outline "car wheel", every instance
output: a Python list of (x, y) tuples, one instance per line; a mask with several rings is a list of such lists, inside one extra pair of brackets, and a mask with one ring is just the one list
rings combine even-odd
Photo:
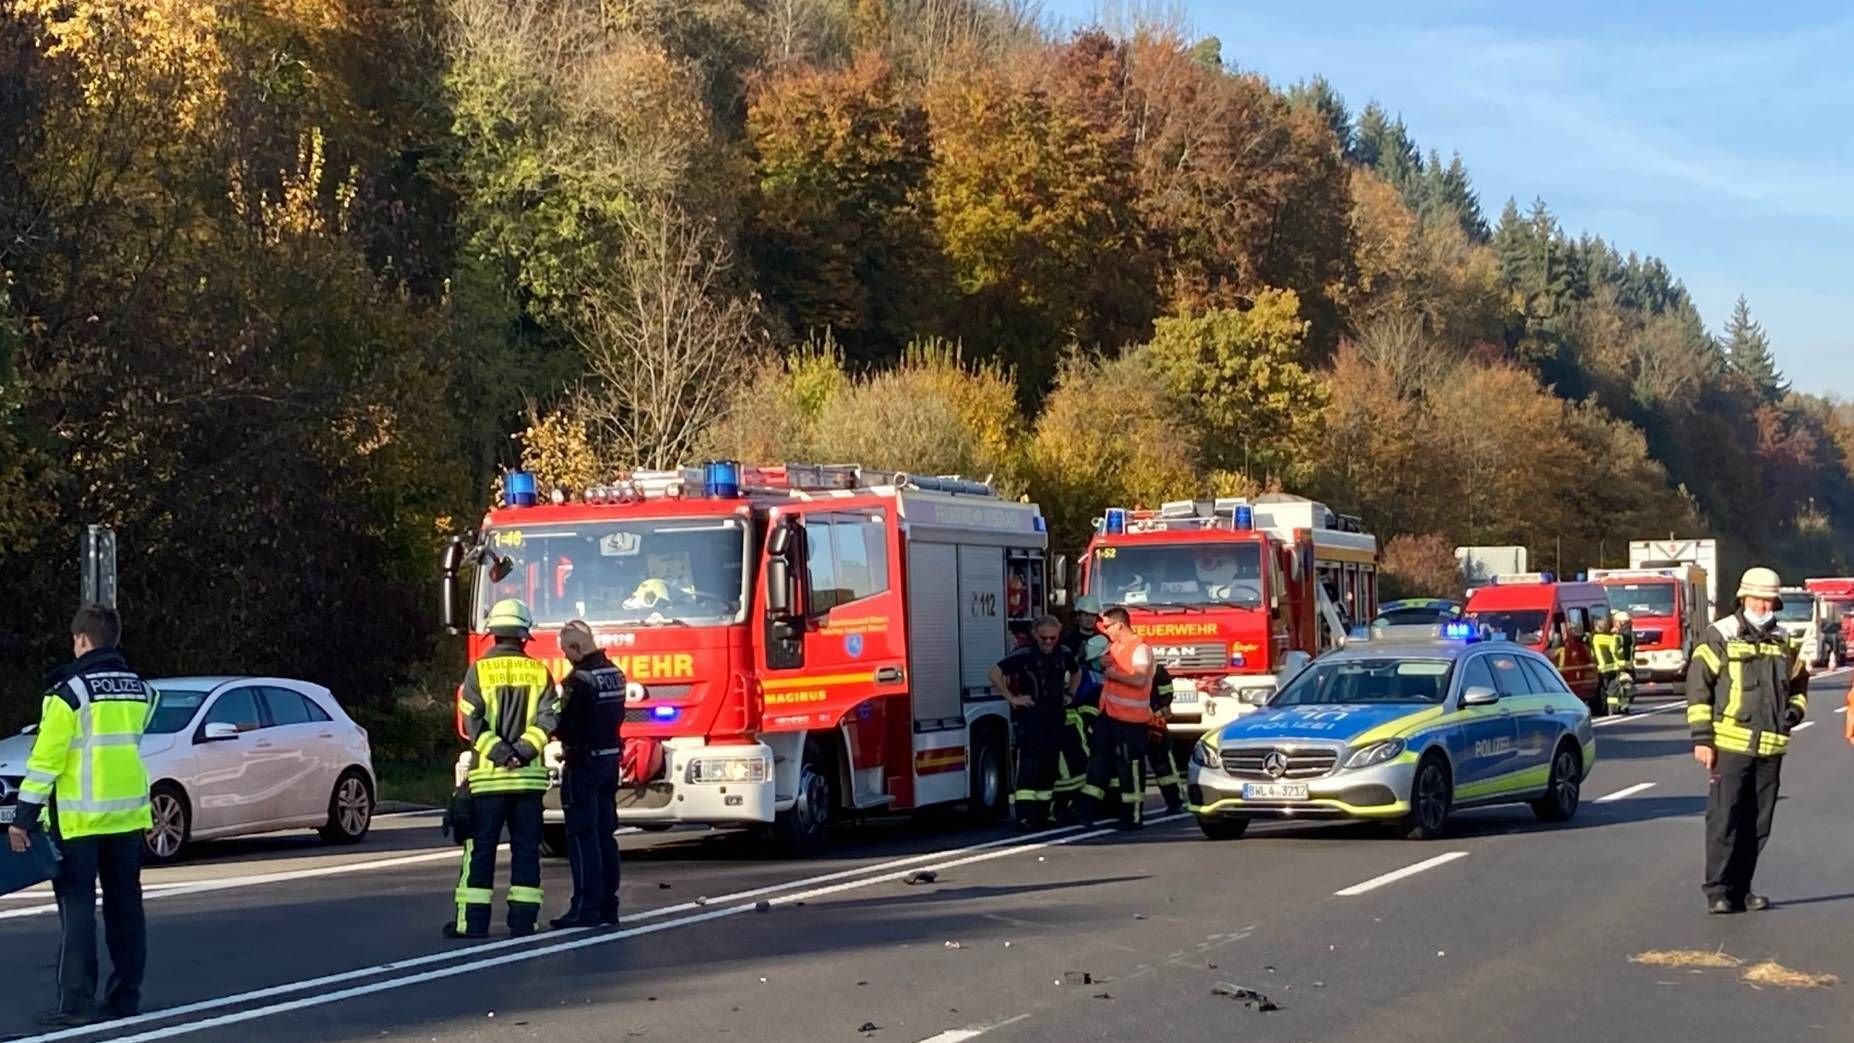
[(1447, 768), (1439, 757), (1431, 756), (1420, 763), (1412, 785), (1411, 810), (1399, 825), (1399, 831), (1405, 838), (1415, 840), (1432, 840), (1443, 836), (1452, 804), (1452, 785)]
[(969, 770), (969, 799), (967, 803), (968, 818), (977, 823), (990, 823), (998, 820), (1005, 814), (1009, 802), (1006, 777), (1006, 757), (1003, 738), (996, 728), (980, 732)]
[(324, 841), (333, 844), (351, 844), (360, 842), (369, 832), (375, 808), (375, 797), (365, 774), (357, 769), (349, 769), (339, 777), (330, 796), (328, 822), (317, 831)]
[(1197, 816), (1197, 823), (1204, 836), (1213, 841), (1229, 841), (1241, 838), (1246, 832), (1252, 820), (1246, 817)]
[(183, 790), (176, 783), (162, 782), (153, 787), (150, 792), (151, 828), (144, 833), (144, 863), (160, 865), (176, 862), (188, 851), (190, 840), (190, 806)]
[(1570, 743), (1561, 743), (1553, 757), (1546, 794), (1532, 803), (1532, 808), (1541, 820), (1549, 822), (1562, 822), (1570, 820), (1578, 811), (1581, 795), (1581, 764)]
[(793, 808), (776, 815), (772, 833), (776, 846), (788, 856), (803, 856), (812, 854), (822, 848), (833, 805), (830, 782), (822, 753), (815, 743), (807, 741), (802, 759)]
[(543, 854), (551, 858), (559, 858), (568, 856), (568, 844), (566, 828), (564, 824), (546, 824), (543, 828), (541, 846)]

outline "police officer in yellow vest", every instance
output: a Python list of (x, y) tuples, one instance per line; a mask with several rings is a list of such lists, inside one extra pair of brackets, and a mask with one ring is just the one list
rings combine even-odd
[(103, 1019), (137, 1015), (146, 960), (146, 939), (139, 872), (144, 832), (151, 827), (149, 780), (138, 749), (149, 711), (149, 691), (119, 653), (120, 619), (114, 608), (88, 603), (78, 610), (71, 625), (74, 661), (49, 676), (38, 728), (8, 839), (13, 851), (25, 851), (32, 831), (46, 826), (40, 817), (49, 804), (51, 828), (63, 854), (55, 887), (63, 933), (58, 972), (59, 1008), (38, 1016), (39, 1025), (68, 1028), (97, 1021), (96, 885), (101, 878), (105, 935), (112, 967), (101, 1010)]
[(1777, 624), (1775, 614), (1782, 606), (1779, 577), (1769, 568), (1752, 568), (1742, 576), (1735, 613), (1711, 625), (1704, 643), (1695, 649), (1687, 677), (1688, 719), (1696, 759), (1709, 771), (1710, 785), (1706, 817), (1705, 893), (1710, 913), (1720, 914), (1767, 909), (1769, 900), (1750, 891), (1760, 852), (1769, 838), (1778, 795), (1781, 763), (1791, 732), (1806, 713), (1808, 677), (1804, 664)]
[(550, 784), (542, 753), (558, 721), (560, 695), (545, 666), (524, 652), (534, 624), (528, 607), (519, 600), (505, 599), (494, 604), (485, 623), (496, 642), (468, 670), (461, 691), (464, 731), (472, 746), (473, 762), (466, 777), (473, 804), (473, 827), (465, 848), (456, 899), (457, 917), (443, 928), (446, 937), (482, 938), (488, 934), (497, 849), (506, 824), (511, 857), (507, 922), (512, 936), (524, 936), (535, 932), (543, 896), (540, 884), (540, 851), (543, 828), (543, 796)]

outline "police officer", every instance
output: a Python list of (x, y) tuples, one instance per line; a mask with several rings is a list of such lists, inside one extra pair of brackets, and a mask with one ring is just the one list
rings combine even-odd
[(1687, 676), (1687, 714), (1696, 760), (1709, 771), (1710, 785), (1706, 816), (1705, 894), (1709, 913), (1725, 914), (1769, 908), (1769, 900), (1750, 891), (1760, 852), (1768, 840), (1778, 796), (1781, 763), (1792, 729), (1805, 718), (1808, 676), (1800, 657), (1777, 625), (1775, 613), (1782, 607), (1779, 578), (1771, 568), (1750, 568), (1740, 582), (1735, 613), (1712, 624), (1702, 645), (1695, 649)]
[(1065, 812), (1085, 784), (1092, 745), (1099, 728), (1099, 696), (1102, 683), (1101, 670), (1108, 645), (1107, 638), (1098, 631), (1099, 603), (1092, 595), (1080, 595), (1075, 602), (1074, 626), (1063, 633), (1062, 646), (1077, 663), (1076, 686), (1065, 711), (1058, 772), (1055, 787), (1057, 812)]
[(1118, 779), (1119, 827), (1138, 830), (1143, 824), (1144, 778), (1142, 768), (1152, 710), (1150, 698), (1155, 666), (1151, 650), (1133, 630), (1127, 610), (1117, 605), (1104, 612), (1101, 623), (1109, 644), (1103, 668), (1101, 736), (1092, 749), (1087, 780), (1078, 803), (1078, 816), (1085, 824), (1093, 819), (1112, 779)]
[(1155, 664), (1151, 699), (1152, 717), (1148, 727), (1146, 751), (1146, 764), (1156, 786), (1165, 802), (1168, 813), (1177, 814), (1183, 810), (1182, 777), (1168, 727), (1174, 695), (1174, 681), (1163, 664)]
[(1018, 822), (1025, 827), (1039, 827), (1049, 819), (1061, 752), (1065, 704), (1079, 675), (1074, 659), (1061, 646), (1061, 624), (1054, 616), (1043, 616), (1032, 625), (1032, 643), (1017, 648), (993, 666), (988, 674), (993, 688), (1005, 696), (1012, 706), (1012, 724), (1018, 755), (1015, 801)]
[(497, 850), (505, 825), (508, 833), (511, 863), (507, 922), (512, 936), (525, 936), (535, 932), (543, 896), (540, 884), (540, 853), (544, 794), (550, 784), (542, 752), (558, 721), (559, 694), (545, 666), (524, 652), (534, 624), (528, 607), (517, 599), (505, 599), (493, 605), (486, 622), (495, 644), (467, 670), (461, 693), (464, 727), (474, 755), (466, 778), (473, 804), (474, 831), (465, 844), (464, 865), (456, 895), (457, 918), (443, 927), (445, 937), (485, 938), (489, 927)]
[[(63, 932), (58, 970), (59, 1006), (36, 1019), (44, 1027), (72, 1027), (97, 1021), (96, 889), (100, 876), (106, 937), (112, 968), (100, 1012), (104, 1019), (137, 1015), (146, 961), (145, 923), (139, 874), (144, 834), (152, 825), (147, 774), (138, 749), (149, 709), (149, 691), (119, 653), (120, 619), (114, 608), (88, 603), (78, 610), (71, 625), (74, 661), (48, 676), (36, 735), (18, 798), (16, 820), (8, 831), (12, 851), (27, 851), (31, 832), (48, 826), (61, 843), (62, 859), (54, 885)], [(49, 803), (49, 823), (40, 820)]]
[(555, 929), (617, 924), (620, 856), (615, 834), (617, 827), (616, 797), (620, 778), (621, 730), (625, 709), (625, 677), (598, 646), (590, 625), (576, 619), (561, 628), (560, 648), (575, 668), (563, 683), (558, 735), (563, 747), (561, 790), (574, 892), (566, 914), (549, 922)]
[(1600, 692), (1604, 698), (1607, 710), (1612, 715), (1621, 713), (1623, 709), (1623, 694), (1621, 684), (1621, 643), (1614, 631), (1614, 624), (1611, 618), (1601, 618), (1595, 624), (1595, 632), (1591, 637), (1591, 647), (1598, 671)]

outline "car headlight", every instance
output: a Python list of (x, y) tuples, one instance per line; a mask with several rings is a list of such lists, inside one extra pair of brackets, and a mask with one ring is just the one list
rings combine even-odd
[(1220, 755), (1215, 745), (1215, 732), (1207, 733), (1194, 748), (1191, 757), (1191, 762), (1195, 765), (1206, 768), (1221, 770), (1222, 766)]
[(764, 782), (767, 777), (767, 762), (762, 756), (746, 757), (698, 757), (690, 760), (684, 776), (689, 783), (753, 783)]
[(1406, 746), (1402, 739), (1390, 739), (1365, 746), (1353, 752), (1345, 762), (1344, 767), (1348, 769), (1357, 769), (1373, 766), (1393, 759), (1402, 754)]

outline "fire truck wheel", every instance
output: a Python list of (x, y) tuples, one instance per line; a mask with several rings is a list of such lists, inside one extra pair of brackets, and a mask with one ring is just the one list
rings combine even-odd
[(1002, 728), (990, 727), (975, 732), (970, 769), (968, 814), (973, 821), (983, 823), (995, 821), (1002, 817), (1008, 808), (1007, 777), (1006, 773), (1007, 755)]
[(568, 849), (566, 828), (564, 824), (546, 824), (543, 829), (541, 848), (544, 854), (549, 857), (556, 858), (567, 857)]
[(825, 831), (834, 805), (826, 760), (816, 742), (806, 741), (793, 807), (776, 815), (772, 830), (773, 839), (777, 847), (787, 855), (798, 856), (813, 854), (824, 845)]

